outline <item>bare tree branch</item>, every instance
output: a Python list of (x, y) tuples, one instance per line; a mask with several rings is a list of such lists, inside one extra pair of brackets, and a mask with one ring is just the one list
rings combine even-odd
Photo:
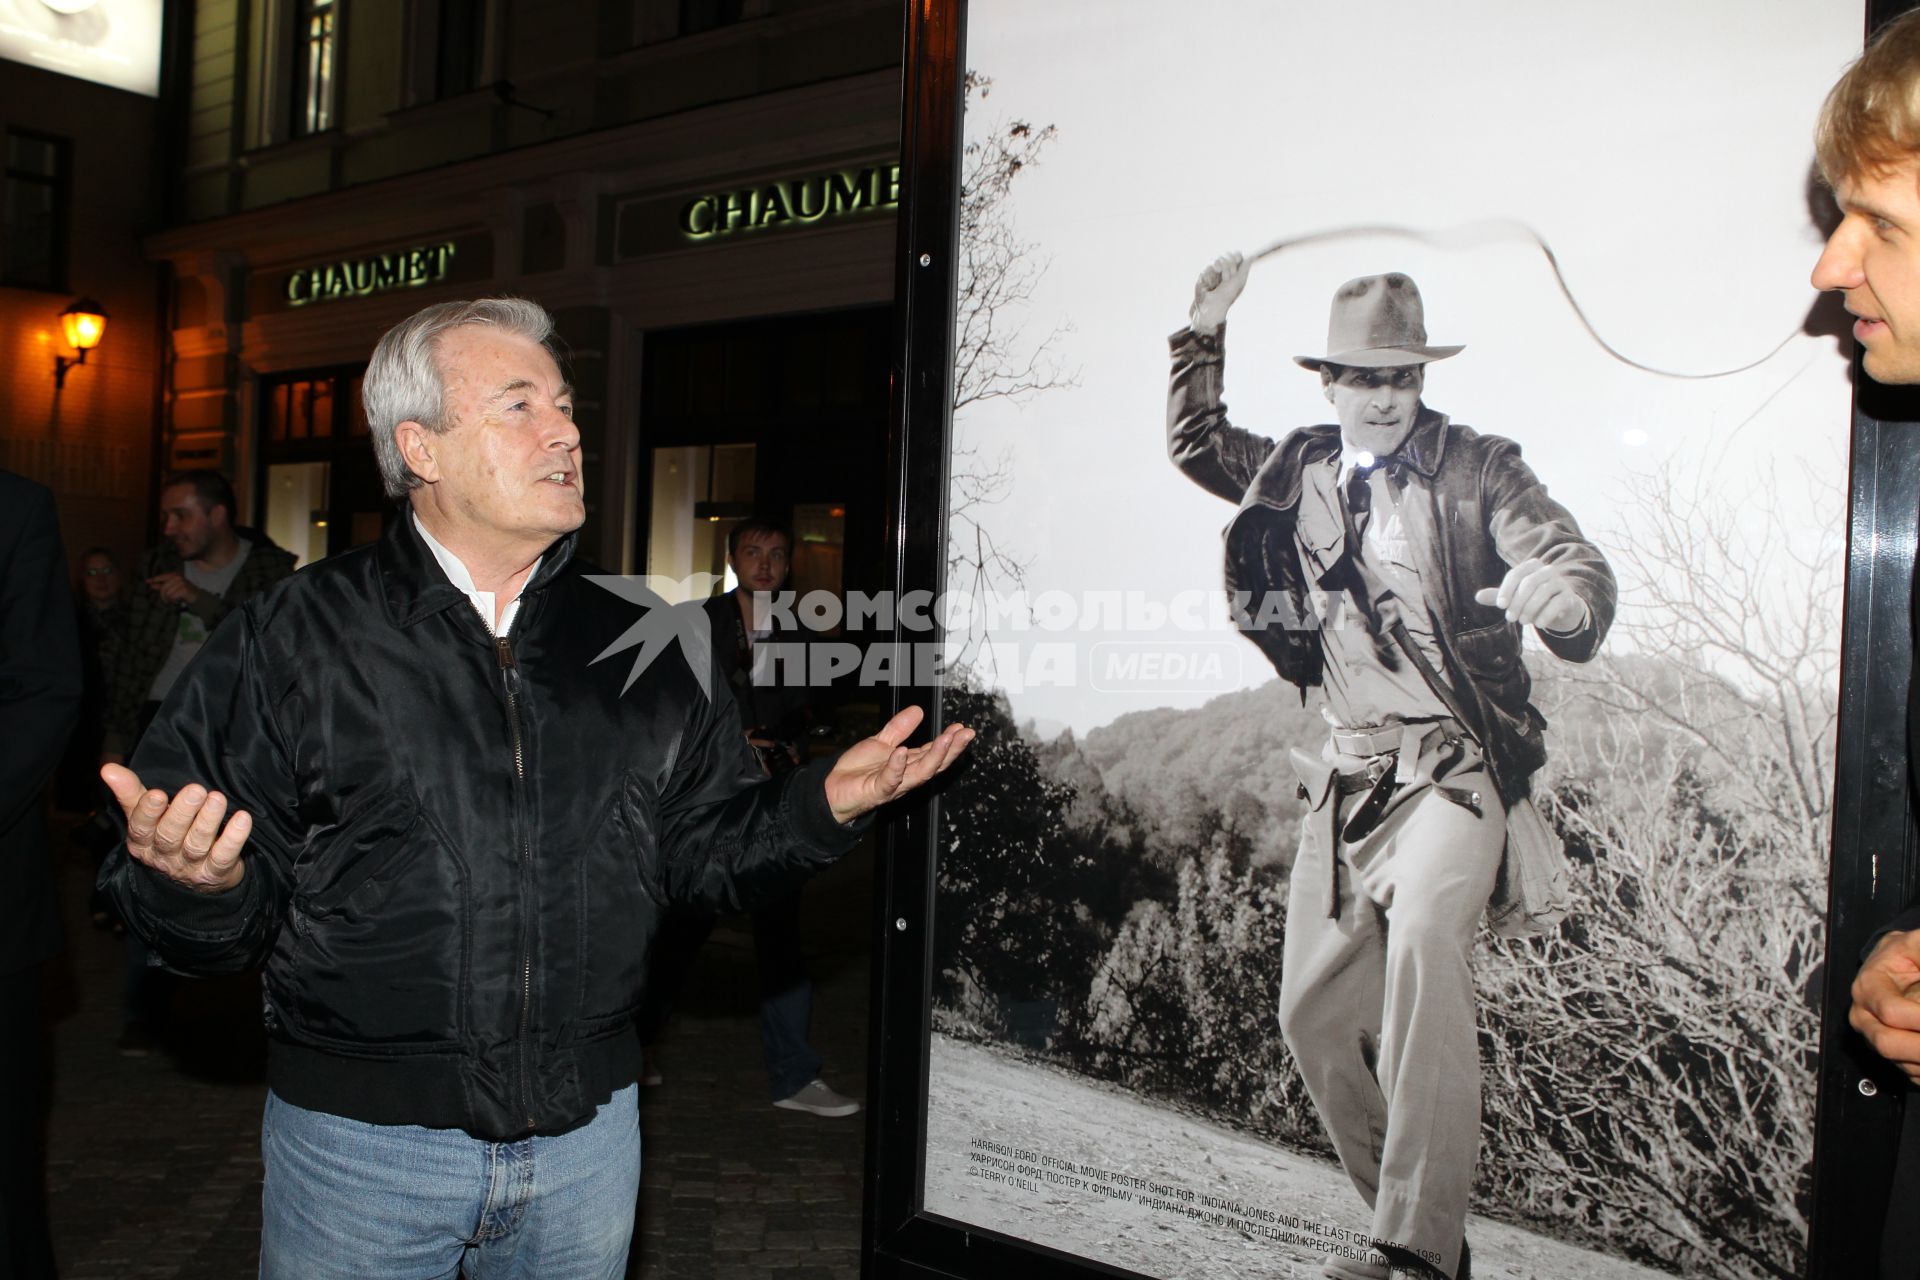
[[(973, 132), (963, 151), (959, 217), (959, 249), (952, 400), (954, 428), (948, 519), (948, 582), (975, 594), (1016, 591), (1026, 584), (1026, 560), (995, 543), (982, 525), (983, 509), (1005, 501), (1014, 484), (1010, 449), (985, 458), (967, 439), (961, 410), (994, 399), (1021, 404), (1044, 392), (1077, 385), (1077, 373), (1064, 365), (1055, 346), (1072, 328), (1063, 322), (1037, 340), (1028, 332), (1025, 315), (1050, 262), (1036, 244), (1017, 234), (1010, 201), (1013, 182), (1055, 138), (1055, 127), (1001, 119)], [(992, 80), (971, 70), (965, 77), (966, 106), (971, 112), (990, 95)], [(984, 638), (976, 612), (955, 662), (965, 662)]]

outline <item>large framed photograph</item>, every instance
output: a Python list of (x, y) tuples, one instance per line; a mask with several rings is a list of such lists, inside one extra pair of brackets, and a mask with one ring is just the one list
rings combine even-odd
[(1167, 1277), (1802, 1277), (1847, 1274), (1844, 1243), (1814, 1236), (1816, 1115), (1834, 1045), (1829, 915), (1837, 799), (1860, 760), (1838, 769), (1848, 555), (1852, 341), (1807, 281), (1831, 210), (1811, 165), (1815, 111), (1867, 30), (1864, 3), (1726, 0), (1556, 5), (1113, 0), (1096, 6), (933, 0), (913, 6), (903, 166), (899, 591), (928, 593), (944, 661), (928, 709), (980, 731), (965, 769), (890, 836), (869, 1218), (874, 1274), (986, 1275), (1037, 1255), (1059, 1272)]

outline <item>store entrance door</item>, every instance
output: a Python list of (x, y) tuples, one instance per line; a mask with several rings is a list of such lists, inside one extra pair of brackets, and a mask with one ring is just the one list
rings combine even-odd
[(642, 496), (635, 561), (645, 572), (672, 581), (675, 599), (696, 598), (732, 588), (725, 564), (727, 530), (753, 516), (785, 524), (795, 533), (790, 589), (877, 592), (885, 566), (884, 517), (890, 311), (882, 308), (664, 331), (648, 335), (643, 369)]
[(264, 531), (275, 542), (293, 552), (301, 566), (378, 538), (399, 508), (384, 495), (361, 400), (362, 365), (271, 376), (261, 381), (259, 430)]

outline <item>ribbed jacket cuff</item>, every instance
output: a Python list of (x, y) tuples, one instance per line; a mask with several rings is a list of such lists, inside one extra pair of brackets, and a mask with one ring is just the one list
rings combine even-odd
[(249, 872), (235, 888), (208, 894), (182, 885), (139, 862), (129, 859), (130, 883), (135, 900), (144, 914), (164, 926), (164, 932), (200, 940), (229, 939), (241, 933), (258, 906), (259, 872)]
[(838, 855), (850, 849), (872, 824), (873, 816), (871, 812), (844, 824), (835, 820), (826, 796), (825, 781), (837, 759), (812, 762), (791, 774), (783, 800), (795, 831), (805, 843), (823, 852)]
[(1172, 353), (1177, 356), (1182, 355), (1197, 356), (1203, 359), (1220, 359), (1223, 352), (1226, 327), (1224, 323), (1213, 335), (1200, 335), (1189, 327), (1184, 327), (1169, 336), (1169, 345)]

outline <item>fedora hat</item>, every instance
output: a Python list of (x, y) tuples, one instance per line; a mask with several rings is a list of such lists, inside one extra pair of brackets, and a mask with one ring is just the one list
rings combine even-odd
[(1400, 272), (1351, 279), (1336, 291), (1331, 308), (1326, 356), (1295, 356), (1296, 363), (1316, 371), (1326, 364), (1360, 367), (1387, 367), (1413, 365), (1450, 357), (1463, 349), (1463, 345), (1428, 345), (1421, 297), (1414, 281)]

